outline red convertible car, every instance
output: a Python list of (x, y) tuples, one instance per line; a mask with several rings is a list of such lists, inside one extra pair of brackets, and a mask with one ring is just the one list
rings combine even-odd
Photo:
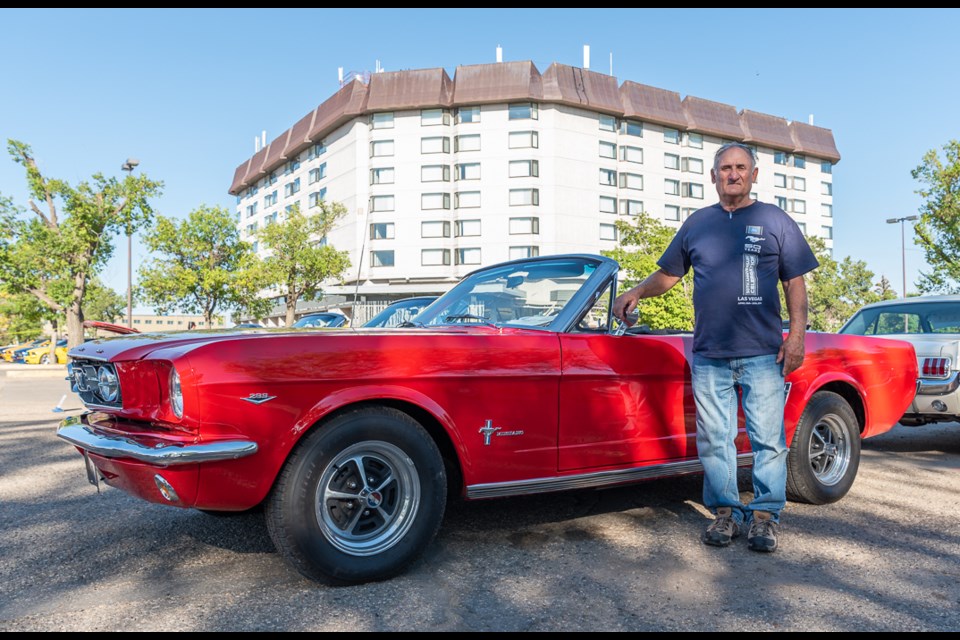
[[(415, 323), (392, 329), (304, 329), (135, 335), (85, 343), (70, 351), (72, 384), (90, 411), (62, 422), (57, 433), (83, 453), (89, 482), (116, 487), (148, 501), (209, 512), (243, 511), (263, 506), (270, 535), (282, 556), (306, 577), (329, 583), (354, 583), (382, 579), (403, 571), (423, 553), (438, 531), (449, 493), (474, 499), (606, 486), (699, 472), (689, 365), (692, 335), (644, 333), (642, 328), (625, 329), (610, 313), (620, 267), (614, 260), (590, 255), (564, 255), (515, 261), (477, 270), (418, 315)], [(861, 336), (808, 333), (805, 364), (787, 378), (785, 418), (790, 449), (789, 498), (819, 504), (837, 501), (849, 491), (858, 470), (861, 439), (888, 431), (908, 407), (916, 391), (917, 361), (909, 343)], [(748, 439), (742, 429), (738, 438), (742, 466), (751, 464)]]

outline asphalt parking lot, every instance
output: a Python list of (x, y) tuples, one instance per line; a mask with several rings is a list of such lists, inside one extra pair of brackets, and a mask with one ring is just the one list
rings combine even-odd
[[(421, 562), (400, 577), (382, 583), (334, 588), (311, 583), (282, 563), (257, 513), (224, 518), (141, 502), (107, 486), (100, 495), (86, 482), (81, 456), (53, 435), (59, 418), (79, 413), (80, 404), (56, 373), (34, 377), (4, 376), (0, 373), (0, 631), (912, 631), (958, 631), (960, 617), (960, 424), (902, 428), (864, 442), (860, 472), (851, 492), (838, 504), (817, 506), (790, 503), (783, 515), (781, 550), (769, 556), (748, 551), (743, 537), (726, 550), (703, 546), (698, 536), (709, 520), (700, 502), (699, 477), (649, 482), (628, 487), (469, 503), (452, 502), (438, 537)], [(749, 491), (748, 475), (740, 487)]]

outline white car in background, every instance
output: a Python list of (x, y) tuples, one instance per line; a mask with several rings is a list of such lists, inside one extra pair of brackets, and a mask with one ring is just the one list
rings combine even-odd
[(905, 426), (917, 426), (934, 422), (960, 422), (960, 325), (960, 295), (935, 295), (883, 301), (864, 306), (842, 326), (838, 333), (895, 338), (913, 343), (918, 363), (918, 384), (916, 397), (899, 422)]

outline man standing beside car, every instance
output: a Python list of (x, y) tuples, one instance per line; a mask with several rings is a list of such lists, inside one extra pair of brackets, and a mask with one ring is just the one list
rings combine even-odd
[[(727, 547), (747, 524), (749, 549), (770, 553), (778, 547), (779, 518), (786, 501), (787, 452), (783, 418), (785, 400), (784, 378), (803, 363), (808, 300), (803, 275), (820, 265), (795, 221), (779, 207), (751, 199), (751, 189), (759, 174), (752, 148), (740, 143), (727, 143), (716, 152), (711, 177), (719, 196), (719, 203), (696, 211), (685, 221), (658, 262), (660, 269), (614, 300), (613, 314), (623, 321), (641, 299), (660, 295), (675, 285), (692, 266), (694, 273), (694, 328), (692, 381), (696, 410), (698, 455), (704, 470), (703, 503), (716, 517), (703, 535), (704, 544)], [(737, 389), (741, 391), (746, 428), (753, 453), (753, 500), (747, 505), (741, 504), (737, 483)], [(790, 321), (789, 335), (784, 340), (777, 283), (782, 283)]]

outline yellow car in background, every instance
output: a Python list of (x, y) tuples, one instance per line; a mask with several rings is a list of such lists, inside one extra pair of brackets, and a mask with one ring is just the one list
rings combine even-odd
[[(22, 349), (26, 349), (36, 347), (43, 343), (45, 340), (41, 338), (27, 342), (19, 344), (7, 348), (0, 354), (5, 362), (13, 362), (13, 357), (15, 352)], [(49, 343), (49, 339), (45, 341)]]
[[(48, 340), (45, 344), (26, 351), (23, 357), (23, 362), (27, 364), (50, 364), (50, 345)], [(67, 363), (67, 339), (62, 339), (57, 342), (55, 350), (56, 363), (61, 364)]]

